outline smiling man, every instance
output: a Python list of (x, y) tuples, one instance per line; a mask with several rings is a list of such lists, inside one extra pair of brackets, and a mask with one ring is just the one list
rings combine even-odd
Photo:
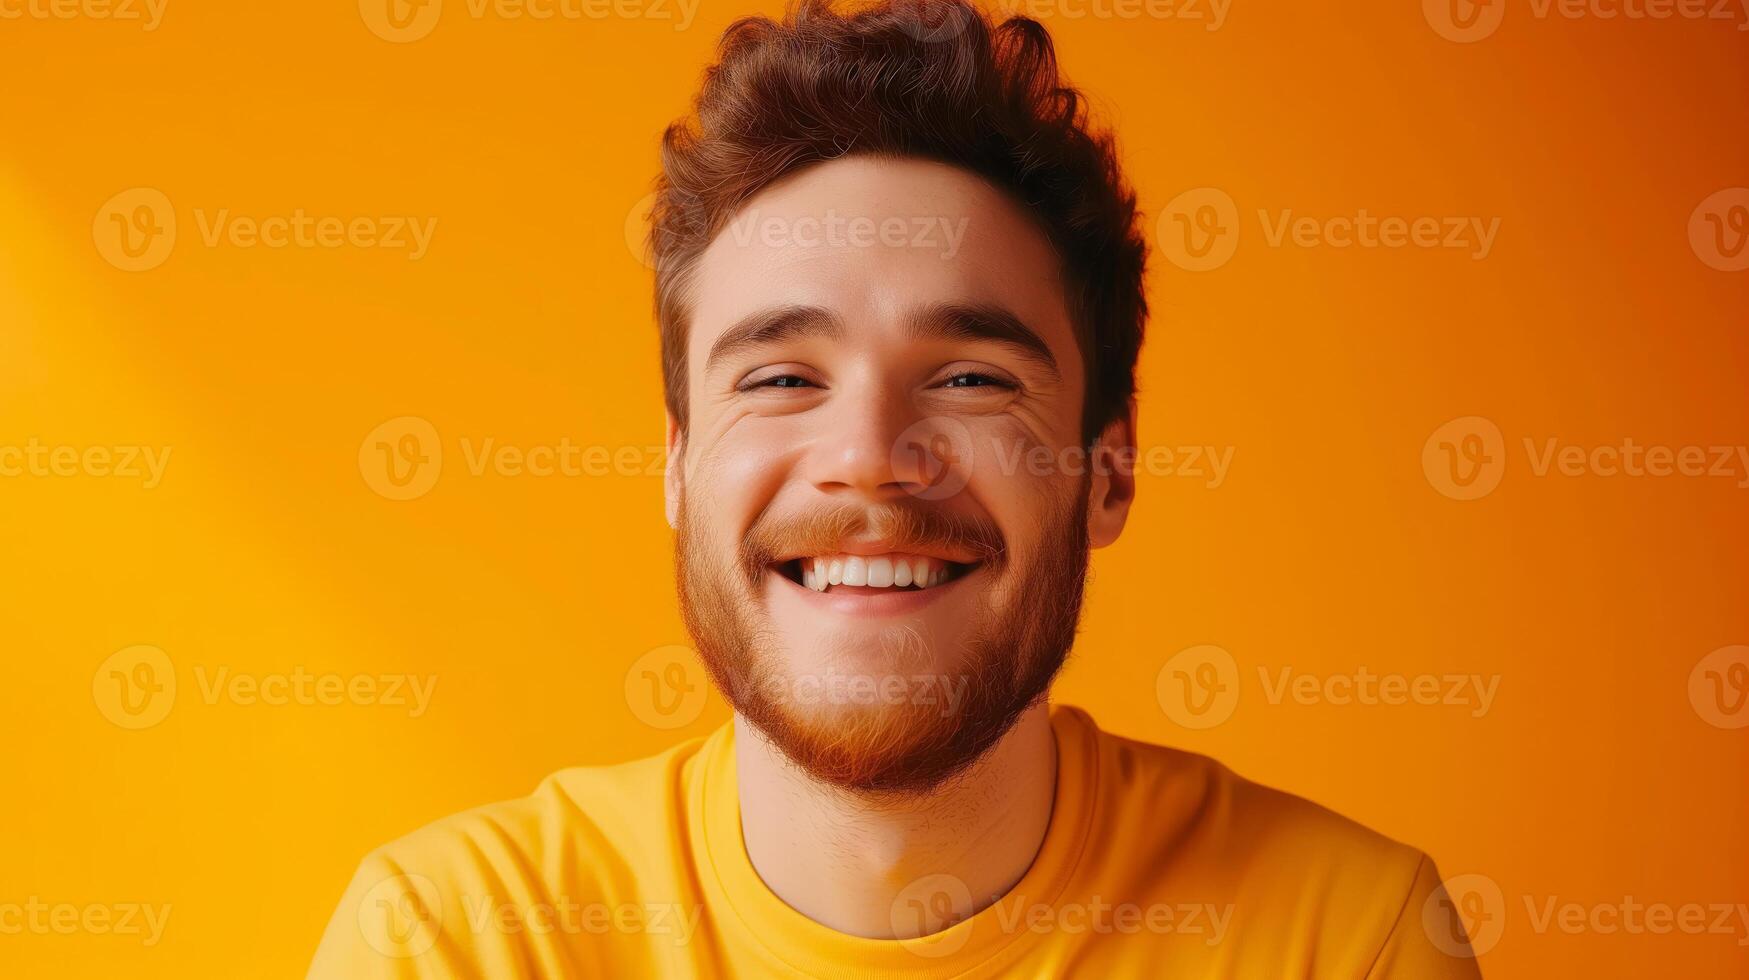
[(652, 237), (672, 460), (665, 489), (683, 614), (703, 662), (735, 712), (730, 725), (650, 760), (556, 773), (528, 797), (448, 818), (373, 852), (359, 870), (317, 953), (311, 976), (919, 976), (1476, 977), (1460, 921), (1426, 856), (1301, 799), (1251, 784), (1210, 759), (1115, 737), (1047, 695), (1076, 633), (1090, 550), (1118, 540), (1135, 493), (1133, 375), (1147, 310), (1142, 293), (1145, 244), (1109, 138), (1091, 129), (1079, 97), (1060, 80), (1046, 32), (1025, 18), (995, 26), (956, 0), (900, 0), (850, 13), (810, 1), (777, 22), (755, 17), (731, 26), (690, 119), (667, 132)]

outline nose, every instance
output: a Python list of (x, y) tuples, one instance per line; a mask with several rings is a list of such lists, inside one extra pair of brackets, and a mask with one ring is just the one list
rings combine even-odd
[(821, 492), (840, 499), (859, 498), (880, 502), (913, 493), (923, 485), (922, 473), (904, 452), (895, 449), (898, 441), (917, 419), (908, 398), (872, 385), (846, 385), (838, 391), (818, 417), (819, 435), (810, 448), (807, 460), (807, 479)]

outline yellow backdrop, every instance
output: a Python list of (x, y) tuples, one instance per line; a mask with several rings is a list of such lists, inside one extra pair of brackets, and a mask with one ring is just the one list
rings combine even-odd
[[(367, 849), (454, 810), (526, 792), (551, 769), (639, 757), (720, 724), (726, 709), (683, 655), (660, 492), (662, 415), (649, 275), (634, 249), (661, 126), (682, 111), (725, 23), (760, 7), (693, 0), (372, 0), (258, 4), (209, 0), (0, 0), (0, 793), (0, 976), (275, 977), (299, 976), (354, 864)], [(1119, 733), (1215, 754), (1247, 776), (1304, 794), (1430, 852), (1454, 883), (1491, 976), (1739, 976), (1749, 950), (1749, 903), (1749, 550), (1749, 247), (1749, 22), (1738, 5), (1438, 0), (1336, 5), (1210, 0), (1034, 0), (1072, 77), (1116, 126), (1157, 247), (1149, 278), (1154, 314), (1141, 368), (1144, 481), (1129, 532), (1096, 560), (1084, 630), (1058, 693)]]

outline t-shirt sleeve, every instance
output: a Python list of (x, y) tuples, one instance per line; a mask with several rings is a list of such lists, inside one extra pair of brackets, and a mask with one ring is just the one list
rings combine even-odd
[(1480, 980), (1481, 975), (1461, 918), (1453, 907), (1433, 861), (1422, 855), (1409, 892), (1394, 924), (1366, 977), (1370, 980)]

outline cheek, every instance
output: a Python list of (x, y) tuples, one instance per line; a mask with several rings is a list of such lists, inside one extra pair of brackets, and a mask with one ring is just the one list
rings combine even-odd
[(967, 488), (980, 507), (994, 519), (1015, 554), (1030, 554), (1052, 517), (1061, 511), (1065, 497), (1080, 492), (1086, 462), (1085, 453), (1074, 443), (1062, 445), (1040, 439), (1037, 434), (1020, 424), (995, 422), (974, 432), (975, 456)]
[(688, 481), (691, 504), (712, 515), (722, 525), (743, 532), (781, 487), (788, 463), (786, 447), (796, 444), (793, 435), (787, 437), (759, 423), (770, 420), (746, 419), (701, 450)]

